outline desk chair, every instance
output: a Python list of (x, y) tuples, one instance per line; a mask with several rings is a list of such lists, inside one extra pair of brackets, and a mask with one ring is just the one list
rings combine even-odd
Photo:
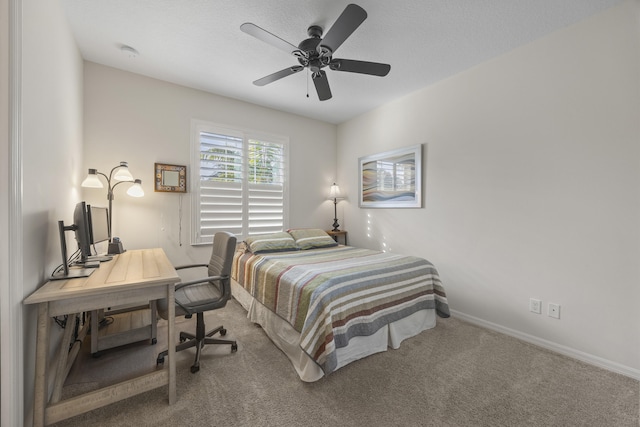
[[(196, 346), (196, 354), (195, 361), (191, 368), (192, 373), (199, 371), (199, 360), (201, 350), (205, 344), (230, 344), (232, 353), (238, 350), (236, 341), (217, 339), (211, 337), (219, 332), (222, 336), (226, 335), (226, 329), (222, 326), (205, 333), (205, 327), (203, 313), (207, 311), (214, 310), (224, 307), (231, 296), (230, 275), (236, 243), (235, 236), (227, 232), (219, 232), (214, 235), (212, 253), (209, 264), (199, 264), (176, 267), (177, 270), (201, 267), (208, 267), (208, 277), (177, 284), (175, 288), (175, 316), (184, 316), (189, 319), (195, 313), (197, 317), (196, 330), (195, 335), (184, 332), (180, 333), (180, 344), (176, 345), (176, 351), (181, 351)], [(167, 299), (157, 301), (158, 312), (162, 318), (167, 319)], [(157, 364), (162, 364), (169, 351), (167, 350), (158, 355)]]

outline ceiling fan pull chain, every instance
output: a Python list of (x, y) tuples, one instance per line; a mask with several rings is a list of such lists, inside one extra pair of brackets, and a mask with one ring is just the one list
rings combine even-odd
[(309, 98), (309, 74), (310, 72), (308, 67), (307, 70), (307, 90), (306, 97)]

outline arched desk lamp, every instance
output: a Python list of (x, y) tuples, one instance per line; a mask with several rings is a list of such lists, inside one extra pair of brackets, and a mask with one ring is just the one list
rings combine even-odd
[[(126, 182), (133, 182), (133, 185), (127, 190), (127, 194), (133, 197), (144, 197), (144, 191), (141, 186), (141, 179), (134, 179), (128, 168), (128, 163), (123, 161), (117, 166), (112, 168), (108, 176), (100, 172), (96, 169), (88, 168), (88, 175), (80, 186), (87, 188), (105, 188), (98, 175), (102, 175), (106, 179), (108, 191), (107, 195), (108, 201), (108, 227), (109, 245), (108, 254), (118, 254), (124, 252), (121, 241), (114, 242), (112, 235), (112, 204), (114, 197), (113, 191), (117, 185)], [(118, 181), (112, 185), (112, 180)]]

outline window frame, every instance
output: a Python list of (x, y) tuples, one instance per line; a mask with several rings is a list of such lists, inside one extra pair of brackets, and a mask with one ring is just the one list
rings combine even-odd
[[(243, 212), (247, 210), (249, 200), (248, 193), (248, 177), (249, 169), (247, 165), (249, 140), (253, 140), (283, 145), (283, 151), (283, 220), (282, 231), (289, 229), (289, 209), (290, 205), (289, 192), (289, 171), (290, 167), (289, 156), (289, 137), (251, 129), (226, 125), (202, 120), (191, 119), (190, 157), (191, 169), (190, 177), (191, 197), (191, 246), (212, 244), (212, 236), (202, 236), (200, 221), (201, 216), (200, 209), (201, 194), (200, 179), (200, 133), (205, 132), (230, 136), (242, 139), (243, 164), (242, 175), (242, 202)], [(248, 237), (249, 224), (247, 218), (243, 218), (242, 225), (241, 235), (235, 234), (239, 241)]]

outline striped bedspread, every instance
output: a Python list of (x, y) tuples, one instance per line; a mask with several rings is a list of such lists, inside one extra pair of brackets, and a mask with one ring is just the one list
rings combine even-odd
[(422, 258), (392, 254), (346, 246), (256, 255), (239, 251), (234, 258), (232, 278), (247, 290), (254, 298), (291, 324), (301, 335), (301, 348), (328, 374), (334, 370), (337, 364), (335, 350), (346, 346), (352, 337), (371, 335), (387, 324), (403, 318), (423, 309), (434, 309), (442, 317), (449, 317), (449, 310), (445, 293), (436, 270), (432, 264)]

